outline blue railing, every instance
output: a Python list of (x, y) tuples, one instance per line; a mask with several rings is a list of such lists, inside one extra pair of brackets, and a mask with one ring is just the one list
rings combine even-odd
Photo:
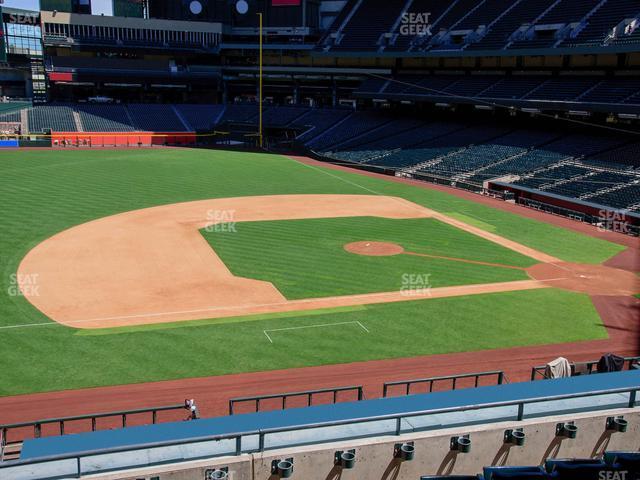
[[(505, 401), (487, 401), (483, 403), (449, 407), (430, 408), (400, 413), (377, 415), (272, 428), (249, 430), (217, 435), (206, 435), (180, 439), (96, 449), (89, 449), (82, 451), (0, 463), (0, 477), (10, 479), (20, 471), (21, 478), (37, 479), (42, 478), (50, 478), (54, 462), (58, 462), (57, 469), (61, 468), (60, 462), (67, 461), (72, 465), (67, 465), (64, 475), (74, 475), (79, 476), (90, 473), (96, 473), (106, 468), (104, 462), (99, 462), (92, 468), (83, 469), (83, 463), (91, 463), (91, 457), (176, 446), (193, 446), (207, 442), (215, 442), (219, 448), (221, 441), (229, 440), (235, 448), (216, 454), (206, 454), (207, 457), (235, 454), (262, 452), (268, 449), (265, 442), (268, 438), (278, 434), (300, 432), (321, 428), (362, 425), (386, 421), (394, 422), (383, 432), (378, 431), (356, 436), (377, 436), (383, 434), (393, 434), (398, 435), (416, 429), (410, 426), (403, 429), (403, 421), (411, 418), (460, 412), (484, 410), (505, 407), (516, 407), (512, 420), (521, 421), (526, 417), (526, 407), (532, 405), (545, 402), (580, 399), (606, 395), (626, 395), (626, 400), (615, 401), (615, 406), (620, 406), (621, 402), (630, 408), (635, 407), (637, 394), (640, 384), (629, 387), (611, 388), (544, 396), (536, 396)], [(184, 456), (184, 449), (181, 449), (180, 457), (143, 463), (145, 466), (173, 461), (192, 460), (199, 457), (189, 458)], [(290, 440), (286, 445), (280, 444), (271, 448), (280, 448), (297, 445)], [(417, 396), (425, 400), (436, 393)], [(485, 420), (485, 423), (493, 423), (495, 418)], [(399, 399), (384, 399), (377, 402), (392, 401)], [(127, 465), (127, 468), (138, 467), (143, 465)], [(42, 477), (37, 472), (42, 465)], [(25, 466), (29, 472), (25, 477)], [(614, 406), (609, 403), (608, 408)], [(445, 392), (449, 394), (458, 392)]]

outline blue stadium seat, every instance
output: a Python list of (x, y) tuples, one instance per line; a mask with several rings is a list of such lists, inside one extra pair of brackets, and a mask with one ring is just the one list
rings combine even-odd
[(545, 463), (545, 468), (547, 472), (555, 475), (560, 480), (602, 480), (602, 476), (601, 472), (612, 469), (604, 461), (596, 459), (548, 459)]
[(618, 451), (606, 451), (604, 455), (604, 460), (607, 465), (614, 466), (618, 468), (636, 473), (640, 472), (640, 452)]
[(540, 466), (494, 466), (490, 467), (484, 467), (483, 472), (484, 480), (518, 479), (548, 479), (552, 477)]

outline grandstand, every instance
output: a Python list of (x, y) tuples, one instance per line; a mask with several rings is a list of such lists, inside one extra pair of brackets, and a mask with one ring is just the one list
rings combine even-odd
[[(344, 15), (336, 23), (335, 33), (325, 39), (324, 44), (327, 51), (377, 51), (390, 54), (429, 52), (443, 55), (458, 51), (470, 55), (493, 51), (526, 50), (542, 49), (549, 54), (563, 53), (570, 48), (622, 46), (632, 46), (638, 39), (632, 19), (637, 18), (640, 5), (636, 1), (610, 0), (603, 1), (547, 0), (505, 2), (500, 0), (456, 0), (447, 6), (428, 0), (405, 2), (347, 2)], [(422, 34), (400, 35), (403, 13), (430, 13), (429, 24), (432, 36)], [(387, 33), (391, 39), (387, 47), (381, 40)]]

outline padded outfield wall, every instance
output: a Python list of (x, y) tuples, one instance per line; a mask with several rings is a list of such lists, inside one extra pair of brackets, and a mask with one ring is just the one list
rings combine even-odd
[(196, 132), (92, 132), (88, 133), (66, 132), (51, 132), (51, 143), (53, 147), (133, 147), (150, 146), (179, 145), (184, 146), (195, 145), (196, 141)]

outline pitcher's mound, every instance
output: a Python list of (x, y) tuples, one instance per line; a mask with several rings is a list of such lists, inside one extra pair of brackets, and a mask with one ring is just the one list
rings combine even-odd
[(403, 247), (394, 243), (384, 242), (362, 241), (360, 242), (355, 242), (344, 245), (344, 249), (348, 252), (360, 255), (371, 256), (391, 256), (401, 254), (404, 252)]

